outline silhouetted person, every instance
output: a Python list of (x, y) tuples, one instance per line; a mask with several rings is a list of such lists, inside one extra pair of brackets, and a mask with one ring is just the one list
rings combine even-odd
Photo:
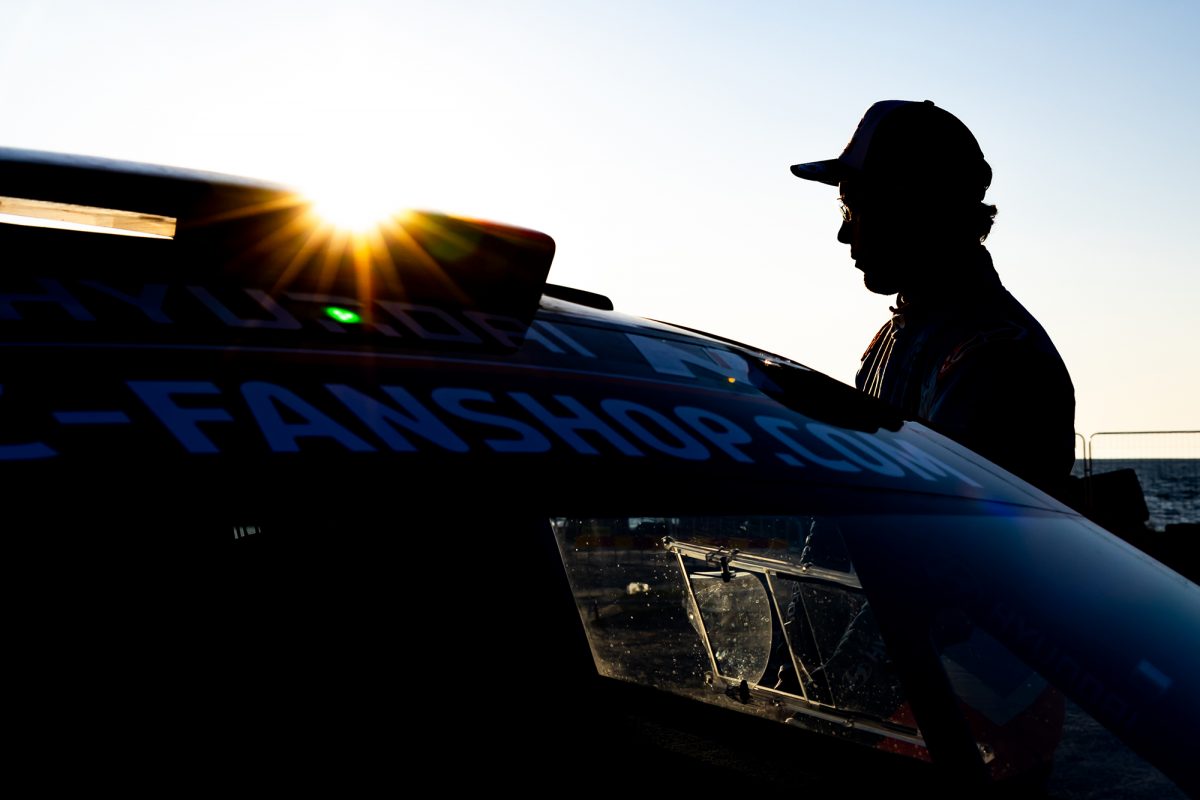
[(898, 295), (892, 318), (877, 333), (864, 354), (856, 380), (858, 388), (930, 423), (932, 427), (1051, 493), (1062, 497), (1074, 459), (1074, 390), (1063, 361), (1040, 324), (1002, 286), (983, 242), (992, 227), (997, 208), (982, 201), (993, 176), (974, 136), (960, 120), (931, 102), (883, 101), (870, 106), (844, 151), (837, 159), (791, 166), (796, 176), (840, 187), (844, 218), (837, 239), (848, 246), (870, 292)]

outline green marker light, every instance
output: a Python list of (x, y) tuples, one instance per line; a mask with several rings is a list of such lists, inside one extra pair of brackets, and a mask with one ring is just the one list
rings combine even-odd
[(325, 308), (325, 313), (331, 318), (339, 323), (350, 324), (361, 322), (362, 318), (359, 314), (348, 309), (331, 306)]

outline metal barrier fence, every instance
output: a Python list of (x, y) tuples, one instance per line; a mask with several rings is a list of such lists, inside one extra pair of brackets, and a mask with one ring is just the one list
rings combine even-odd
[(1182, 523), (1200, 523), (1200, 431), (1142, 431), (1138, 432), (1098, 432), (1085, 439), (1081, 434), (1076, 434), (1076, 458), (1082, 457), (1082, 473), (1086, 476), (1123, 469), (1133, 469), (1137, 474), (1150, 514), (1150, 526), (1161, 531), (1168, 525)]

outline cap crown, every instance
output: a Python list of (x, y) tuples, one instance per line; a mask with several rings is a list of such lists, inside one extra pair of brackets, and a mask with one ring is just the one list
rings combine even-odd
[(965, 178), (976, 172), (984, 157), (976, 139), (967, 127), (952, 114), (929, 101), (919, 102), (890, 100), (876, 103), (868, 109), (846, 148), (838, 160), (842, 166), (871, 180), (906, 179), (933, 175), (950, 178)]
[(973, 134), (957, 117), (927, 101), (884, 100), (873, 104), (864, 115), (846, 147), (837, 159), (793, 165), (792, 172), (799, 177), (835, 185), (849, 178), (861, 178), (876, 184), (900, 183), (928, 185), (932, 179), (960, 189), (980, 200), (991, 181), (991, 171)]

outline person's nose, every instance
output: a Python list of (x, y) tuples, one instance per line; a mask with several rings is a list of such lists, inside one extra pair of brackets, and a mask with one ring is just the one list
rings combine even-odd
[(853, 223), (849, 220), (844, 220), (837, 234), (837, 239), (840, 243), (849, 245), (852, 244), (852, 238), (853, 234), (852, 227)]

